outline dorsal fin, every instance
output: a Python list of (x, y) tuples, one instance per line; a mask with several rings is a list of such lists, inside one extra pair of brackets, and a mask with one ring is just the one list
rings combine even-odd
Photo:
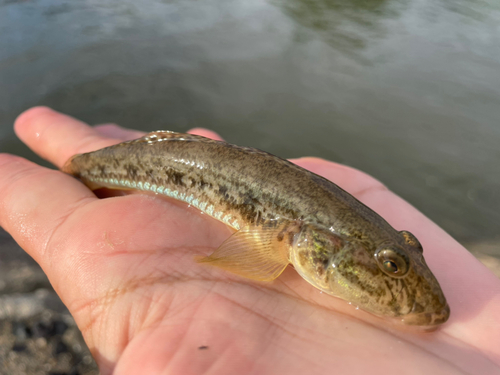
[(208, 138), (202, 136), (184, 133), (179, 133), (171, 131), (163, 130), (158, 130), (160, 131), (155, 131), (147, 134), (140, 138), (126, 142), (127, 143), (150, 143), (150, 144), (159, 142), (164, 141), (172, 140), (187, 141), (191, 140), (194, 141), (214, 141)]

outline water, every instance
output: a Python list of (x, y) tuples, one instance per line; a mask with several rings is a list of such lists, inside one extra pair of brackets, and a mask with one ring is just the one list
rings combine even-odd
[(430, 217), (461, 242), (469, 245), (493, 243), (493, 253), (499, 257), (500, 193), (500, 3), (493, 0), (337, 0), (215, 0), (71, 1), (38, 0), (28, 1), (0, 0), (0, 150), (20, 154), (38, 161), (14, 136), (11, 125), (16, 115), (30, 106), (44, 104), (92, 123), (115, 122), (125, 126), (144, 130), (165, 129), (183, 131), (198, 125), (214, 129), (231, 142), (261, 148), (284, 157), (312, 155), (351, 165), (375, 176)]

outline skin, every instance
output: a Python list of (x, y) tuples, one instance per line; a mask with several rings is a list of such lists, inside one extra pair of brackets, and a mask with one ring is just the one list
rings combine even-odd
[[(380, 214), (397, 229), (406, 229), (415, 234), (424, 247), (427, 262), (440, 282), (452, 312), (450, 320), (433, 333), (426, 333), (391, 326), (336, 299), (322, 294), (288, 268), (273, 284), (249, 281), (217, 269), (195, 264), (193, 254), (210, 254), (230, 233), (226, 226), (175, 201), (141, 194), (99, 199), (80, 182), (58, 171), (46, 169), (13, 155), (0, 154), (0, 224), (43, 268), (55, 289), (74, 317), (104, 374), (300, 374), (351, 373), (390, 374), (500, 374), (500, 281), (452, 238), (414, 208), (366, 174), (334, 163), (312, 158), (299, 159), (294, 162), (333, 181)], [(34, 151), (60, 168), (70, 156), (138, 137), (140, 133), (109, 125), (92, 128), (77, 120), (46, 108), (33, 108), (20, 116), (15, 123), (16, 134)], [(198, 128), (195, 133), (216, 138), (216, 134)]]
[[(232, 272), (259, 281), (271, 281), (278, 277), (290, 262), (303, 278), (324, 292), (343, 299), (364, 310), (383, 317), (392, 317), (404, 324), (432, 326), (444, 323), (449, 318), (449, 309), (438, 282), (426, 265), (418, 240), (409, 232), (399, 233), (381, 217), (333, 183), (296, 165), (278, 157), (262, 151), (188, 134), (158, 131), (141, 138), (71, 157), (61, 170), (77, 177), (93, 190), (101, 188), (155, 191), (160, 187), (161, 196), (175, 197), (238, 230), (242, 230), (204, 261)], [(384, 270), (384, 260), (389, 262), (388, 271)], [(385, 255), (378, 256), (381, 250)]]

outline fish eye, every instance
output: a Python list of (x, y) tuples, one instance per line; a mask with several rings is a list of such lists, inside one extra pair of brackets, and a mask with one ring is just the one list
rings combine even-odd
[(408, 272), (410, 268), (410, 263), (408, 255), (401, 249), (387, 247), (383, 247), (376, 251), (375, 256), (380, 269), (386, 274), (392, 277), (397, 277), (397, 278), (405, 276)]
[(399, 268), (395, 262), (388, 260), (387, 260), (383, 262), (383, 266), (386, 272), (393, 273), (393, 274), (399, 272)]

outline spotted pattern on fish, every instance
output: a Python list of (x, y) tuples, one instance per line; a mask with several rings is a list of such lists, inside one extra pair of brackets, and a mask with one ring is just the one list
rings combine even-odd
[[(377, 214), (336, 185), (326, 179), (285, 160), (260, 150), (238, 146), (193, 135), (158, 130), (142, 138), (73, 157), (64, 166), (62, 170), (79, 178), (86, 184), (112, 188), (134, 189), (153, 192), (183, 201), (239, 231), (250, 226), (259, 228), (284, 228), (276, 233), (277, 243), (288, 246), (288, 259), (303, 278), (319, 289), (344, 299), (376, 315), (398, 317), (407, 324), (430, 325), (443, 323), (449, 317), (449, 309), (438, 282), (425, 263), (420, 243), (409, 231), (398, 232)], [(396, 264), (389, 261), (387, 270), (377, 256), (382, 248), (397, 259), (398, 254), (404, 255), (403, 259), (409, 259), (404, 275), (392, 277), (389, 272)]]

